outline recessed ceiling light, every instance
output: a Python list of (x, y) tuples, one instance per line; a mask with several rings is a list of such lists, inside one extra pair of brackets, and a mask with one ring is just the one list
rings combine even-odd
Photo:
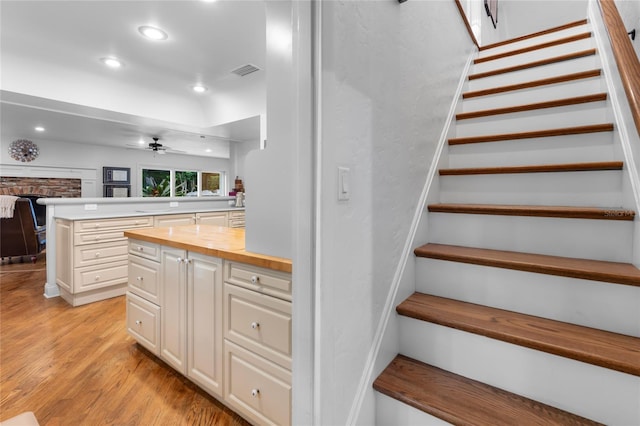
[(40, 132), (44, 132), (45, 130), (45, 128), (41, 126), (37, 126), (36, 128), (35, 126), (35, 131)]
[(213, 150), (210, 149), (206, 149), (205, 152), (209, 153)]
[(123, 66), (123, 62), (118, 59), (114, 57), (105, 57), (100, 59), (101, 62), (107, 66), (111, 68), (117, 69), (122, 67)]
[(192, 90), (197, 93), (203, 93), (207, 91), (208, 89), (208, 88), (202, 85), (198, 84), (192, 86)]
[(142, 35), (149, 39), (154, 40), (165, 40), (168, 38), (168, 34), (164, 31), (156, 27), (148, 26), (142, 26), (137, 29)]

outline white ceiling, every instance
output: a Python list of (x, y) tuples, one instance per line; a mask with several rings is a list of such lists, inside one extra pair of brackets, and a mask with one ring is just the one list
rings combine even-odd
[[(195, 155), (223, 156), (229, 141), (259, 140), (259, 117), (247, 117), (230, 123), (220, 124), (207, 108), (219, 93), (230, 94), (263, 84), (265, 59), (265, 14), (263, 1), (220, 0), (215, 2), (194, 1), (13, 1), (1, 0), (0, 5), (0, 47), (2, 55), (0, 114), (3, 138), (44, 138), (55, 141), (135, 147), (140, 140), (149, 143), (154, 135), (171, 148)], [(145, 102), (150, 106), (155, 102), (165, 102), (167, 111), (174, 104), (176, 110), (186, 105), (196, 111), (189, 123), (158, 118), (143, 111)], [(136, 31), (140, 25), (156, 25), (170, 34), (167, 41), (149, 41)], [(125, 87), (139, 89), (148, 95), (143, 99), (130, 99), (131, 108), (103, 108), (105, 91), (115, 98), (111, 104), (121, 105), (136, 94)], [(82, 85), (94, 78), (103, 83), (96, 90), (96, 97), (80, 104), (74, 101), (82, 97), (76, 92), (86, 90)], [(23, 65), (28, 63), (30, 76), (40, 71), (41, 76), (25, 87), (15, 83)], [(98, 59), (112, 55), (124, 60), (125, 66), (119, 70), (107, 69)], [(55, 81), (56, 72), (64, 89), (56, 99), (47, 96), (54, 92), (37, 85)], [(235, 76), (231, 71), (248, 63), (262, 69), (245, 77)], [(195, 83), (203, 83), (209, 90), (200, 96), (189, 89)], [(34, 125), (43, 125), (48, 130), (41, 134), (35, 134)], [(70, 80), (60, 70), (69, 70)], [(84, 94), (83, 99), (91, 99), (91, 94)]]

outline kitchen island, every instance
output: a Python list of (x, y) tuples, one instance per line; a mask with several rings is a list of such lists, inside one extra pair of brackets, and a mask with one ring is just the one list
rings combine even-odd
[(292, 359), (291, 324), (291, 276), (292, 262), (288, 259), (247, 252), (244, 243), (244, 229), (210, 225), (188, 225), (182, 226), (128, 230), (123, 233), (129, 240), (127, 308), (127, 331), (140, 344), (213, 396), (229, 406), (254, 424), (291, 424), (291, 365)]

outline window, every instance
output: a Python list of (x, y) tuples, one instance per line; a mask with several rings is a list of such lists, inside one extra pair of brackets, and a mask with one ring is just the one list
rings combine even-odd
[(142, 169), (142, 196), (147, 197), (215, 196), (221, 196), (225, 195), (225, 172), (204, 172), (175, 170)]

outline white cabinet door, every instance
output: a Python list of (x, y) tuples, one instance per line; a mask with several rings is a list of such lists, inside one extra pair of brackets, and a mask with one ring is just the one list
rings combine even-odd
[(164, 247), (161, 250), (161, 284), (162, 288), (161, 319), (161, 357), (170, 365), (182, 374), (186, 374), (186, 339), (187, 335), (186, 320), (186, 251)]
[(188, 355), (187, 374), (191, 379), (213, 395), (223, 396), (222, 382), (223, 376), (222, 332), (222, 263), (221, 259), (190, 252), (188, 253), (187, 274), (187, 351)]
[(194, 214), (191, 213), (187, 214), (178, 214), (158, 216), (154, 216), (154, 227), (166, 227), (175, 226), (190, 225), (195, 224), (195, 218)]
[(197, 213), (196, 214), (196, 223), (199, 224), (205, 225), (228, 226), (228, 216), (226, 211), (222, 212)]

